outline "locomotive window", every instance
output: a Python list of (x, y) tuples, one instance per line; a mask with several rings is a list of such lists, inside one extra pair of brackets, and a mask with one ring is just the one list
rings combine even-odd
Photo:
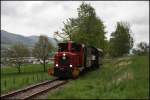
[(74, 43), (72, 43), (71, 51), (74, 52), (80, 52), (81, 49), (81, 45)]
[(60, 43), (59, 45), (58, 43), (59, 49), (58, 50), (59, 52), (68, 51), (68, 47), (66, 43)]

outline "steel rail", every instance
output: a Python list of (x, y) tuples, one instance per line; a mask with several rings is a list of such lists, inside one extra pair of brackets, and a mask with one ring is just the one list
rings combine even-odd
[[(7, 94), (2, 95), (1, 98), (1, 99), (5, 99), (13, 97), (15, 97), (15, 96), (23, 93), (28, 92), (31, 90), (31, 91), (35, 89), (42, 88), (42, 86), (46, 85), (45, 86), (47, 85), (47, 87), (39, 91), (37, 91), (31, 94), (26, 96), (26, 95), (22, 98), (18, 98), (21, 99), (28, 99), (37, 95), (41, 95), (40, 94), (48, 91), (58, 87), (68, 82), (69, 81), (65, 80), (59, 83), (59, 79), (57, 78), (49, 81), (47, 81), (34, 85), (30, 86), (26, 88), (22, 89), (12, 92), (11, 92)], [(57, 83), (57, 80), (59, 84), (54, 84), (55, 85), (51, 87), (51, 83), (53, 85), (52, 83), (56, 82)]]

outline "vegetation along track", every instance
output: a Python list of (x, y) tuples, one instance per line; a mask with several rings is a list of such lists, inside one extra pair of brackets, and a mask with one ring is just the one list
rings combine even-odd
[(57, 77), (56, 79), (48, 81), (43, 82), (33, 86), (28, 87), (24, 89), (9, 93), (1, 96), (1, 99), (29, 99), (39, 95), (42, 93), (43, 93), (56, 88), (68, 82), (67, 80), (59, 80)]

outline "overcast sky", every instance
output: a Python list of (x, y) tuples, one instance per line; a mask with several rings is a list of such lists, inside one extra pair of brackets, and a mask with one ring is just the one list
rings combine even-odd
[[(14, 33), (19, 34), (26, 36), (37, 35), (43, 34), (49, 36), (49, 37), (53, 37), (53, 33), (58, 30), (59, 32), (63, 27), (63, 21), (71, 17), (77, 17), (77, 9), (82, 2), (80, 1), (1, 1), (1, 29)], [(149, 42), (149, 1), (98, 1), (86, 1), (86, 3), (89, 3), (95, 8), (97, 16), (103, 21), (106, 27), (107, 34), (106, 35), (108, 39), (110, 38), (110, 34), (115, 30), (117, 21), (125, 21), (129, 22), (131, 27), (132, 33), (131, 35), (133, 36), (135, 43), (137, 43), (141, 41), (144, 41)]]

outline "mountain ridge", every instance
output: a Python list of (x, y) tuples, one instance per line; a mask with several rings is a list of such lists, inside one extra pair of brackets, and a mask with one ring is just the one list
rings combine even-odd
[[(1, 30), (1, 49), (10, 47), (12, 45), (18, 43), (22, 43), (28, 47), (32, 47), (30, 48), (34, 47), (35, 44), (38, 40), (39, 36), (33, 36), (35, 35), (30, 36), (26, 36), (20, 35), (13, 33), (3, 30)], [(50, 43), (55, 47), (57, 47), (57, 43), (58, 41), (56, 39), (49, 37), (48, 38)]]

